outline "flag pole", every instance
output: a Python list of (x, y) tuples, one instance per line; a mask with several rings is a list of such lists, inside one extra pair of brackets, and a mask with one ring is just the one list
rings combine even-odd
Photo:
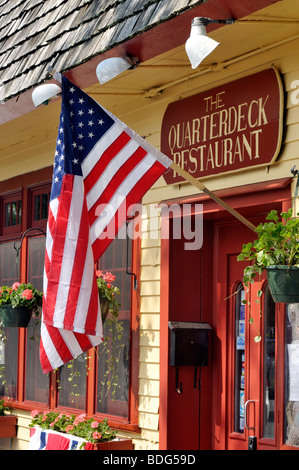
[(173, 162), (170, 167), (173, 171), (177, 173), (194, 186), (198, 189), (206, 194), (218, 204), (229, 212), (240, 221), (247, 226), (250, 230), (256, 231), (256, 227), (249, 221), (224, 201), (217, 196), (211, 191), (200, 181), (196, 179), (186, 171), (180, 167), (180, 166)]

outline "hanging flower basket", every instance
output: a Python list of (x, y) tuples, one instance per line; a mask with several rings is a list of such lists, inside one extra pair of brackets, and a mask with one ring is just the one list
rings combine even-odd
[(118, 316), (120, 305), (118, 299), (120, 295), (120, 289), (113, 284), (115, 280), (115, 276), (109, 272), (104, 273), (100, 270), (96, 271), (97, 280), (97, 284), (100, 303), (102, 320), (104, 322), (108, 316), (109, 310), (112, 317), (116, 320)]
[(30, 284), (20, 284), (19, 282), (15, 282), (11, 287), (5, 286), (0, 287), (0, 324), (4, 327), (27, 327), (31, 317), (32, 313), (34, 313), (38, 316), (42, 303), (42, 298), (43, 294), (37, 290)]
[(267, 275), (269, 286), (274, 302), (293, 303), (299, 303), (299, 267), (295, 266), (275, 265), (267, 267)]
[(100, 299), (100, 303), (101, 311), (102, 322), (104, 323), (108, 315), (109, 311), (109, 300), (104, 299)]
[(14, 308), (10, 305), (4, 305), (0, 307), (0, 316), (1, 326), (6, 327), (27, 327), (29, 323), (31, 316), (31, 311), (25, 307), (16, 307)]

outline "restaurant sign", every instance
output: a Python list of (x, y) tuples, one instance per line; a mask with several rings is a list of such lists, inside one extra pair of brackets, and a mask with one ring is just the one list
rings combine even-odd
[[(269, 69), (170, 104), (167, 108), (163, 120), (161, 134), (161, 151), (194, 177), (199, 179), (203, 177), (265, 165), (269, 165), (275, 161), (280, 150), (283, 121), (283, 90), (279, 73), (275, 68)], [(184, 179), (171, 168), (163, 176), (168, 184), (179, 182)]]

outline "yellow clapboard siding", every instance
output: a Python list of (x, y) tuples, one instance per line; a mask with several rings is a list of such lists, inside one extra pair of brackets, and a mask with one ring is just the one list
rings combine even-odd
[(139, 426), (142, 428), (153, 430), (158, 430), (159, 424), (159, 415), (157, 414), (141, 412), (139, 412)]
[(142, 379), (142, 377), (139, 381), (139, 395), (152, 396), (154, 396), (158, 397), (159, 395), (159, 380), (152, 380)]
[(141, 298), (141, 302), (140, 311), (142, 313), (149, 313), (154, 312), (158, 313), (160, 310), (160, 297), (158, 296), (149, 296)]
[(141, 243), (141, 248), (145, 248), (160, 247), (161, 245), (161, 240), (160, 237), (157, 241), (157, 239), (152, 239), (148, 237), (148, 238), (142, 236)]
[(144, 363), (140, 363), (139, 372), (139, 378), (148, 379), (159, 379), (159, 364)]
[(155, 445), (159, 443), (159, 432), (157, 431), (142, 429), (141, 432), (141, 438), (149, 441), (153, 444)]
[(147, 296), (156, 295), (160, 295), (160, 282), (158, 281), (142, 281), (140, 287), (140, 292), (141, 296)]
[(158, 413), (159, 407), (159, 398), (157, 397), (148, 397), (142, 396), (144, 397), (140, 397), (139, 402), (139, 411), (154, 413)]
[(140, 362), (144, 362), (159, 363), (160, 357), (160, 349), (157, 347), (140, 347), (139, 360)]
[(295, 123), (288, 126), (287, 125), (286, 131), (284, 137), (284, 143), (297, 142), (298, 142), (299, 130), (299, 123)]
[(136, 441), (134, 450), (139, 451), (137, 450), (148, 451), (157, 451), (159, 450), (159, 446), (158, 442), (154, 442), (146, 440), (141, 440), (143, 441), (137, 440), (139, 441)]
[(288, 109), (285, 113), (285, 119), (286, 125), (290, 125), (292, 124), (299, 123), (299, 106), (293, 106), (292, 108)]
[(158, 342), (160, 341), (159, 332), (157, 331), (143, 331), (141, 335), (140, 336), (140, 345), (143, 346), (147, 346), (152, 347), (159, 346), (160, 343)]
[(145, 265), (151, 266), (155, 266), (160, 265), (160, 250), (159, 246), (154, 248), (142, 249), (141, 264), (143, 266), (147, 266)]
[[(159, 309), (157, 313), (143, 313), (141, 314), (140, 325), (140, 329), (143, 330), (159, 330), (160, 322), (160, 320)], [(146, 297), (143, 299), (151, 299), (151, 297)]]
[(142, 266), (141, 271), (141, 275), (140, 277), (141, 281), (146, 281), (155, 280), (155, 281), (160, 279), (160, 266)]

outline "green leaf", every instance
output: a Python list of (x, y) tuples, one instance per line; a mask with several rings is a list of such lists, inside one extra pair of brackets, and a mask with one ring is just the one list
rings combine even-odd
[(261, 341), (261, 339), (262, 339), (260, 335), (258, 335), (254, 337), (254, 341), (257, 343)]

